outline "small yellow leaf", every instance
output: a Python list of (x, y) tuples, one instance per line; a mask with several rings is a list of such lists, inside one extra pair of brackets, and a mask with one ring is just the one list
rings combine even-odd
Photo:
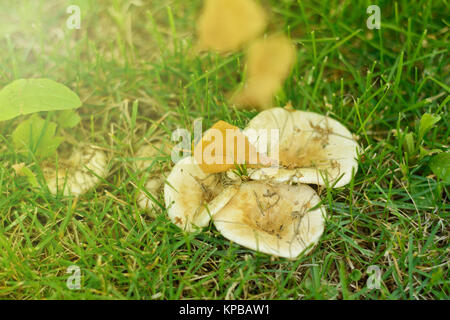
[(246, 43), (256, 38), (263, 32), (266, 27), (267, 23), (266, 15), (263, 9), (256, 0), (206, 0), (203, 10), (197, 22), (198, 46), (198, 51), (210, 50), (217, 51), (222, 53), (235, 51), (239, 49)]
[(296, 53), (294, 45), (287, 37), (275, 35), (264, 39), (256, 40), (248, 49), (246, 61), (247, 69), (247, 79), (243, 87), (235, 93), (232, 98), (232, 102), (239, 107), (255, 107), (261, 109), (271, 108), (274, 96), (281, 88), (284, 82), (289, 75), (296, 59)]
[(25, 167), (25, 163), (18, 163), (20, 164), (15, 164), (11, 166), (15, 173), (20, 176), (23, 176), (22, 169)]
[(204, 173), (215, 173), (224, 172), (234, 168), (236, 164), (247, 164), (249, 168), (257, 167), (269, 163), (269, 159), (263, 155), (257, 152), (255, 147), (251, 144), (245, 135), (241, 132), (239, 128), (232, 125), (224, 121), (217, 121), (204, 135), (201, 140), (194, 148), (194, 157), (197, 162)]

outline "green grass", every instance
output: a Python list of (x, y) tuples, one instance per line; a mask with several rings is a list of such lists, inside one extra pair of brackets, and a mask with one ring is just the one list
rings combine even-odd
[[(0, 88), (18, 78), (48, 77), (67, 84), (79, 94), (84, 104), (80, 111), (84, 121), (74, 130), (66, 133), (68, 139), (98, 144), (109, 152), (111, 174), (95, 189), (78, 199), (54, 197), (43, 190), (31, 190), (25, 178), (14, 175), (11, 164), (30, 161), (29, 157), (17, 154), (11, 145), (11, 133), (21, 119), (0, 123), (0, 292), (0, 298), (25, 299), (317, 299), (449, 299), (449, 187), (434, 176), (428, 166), (430, 156), (412, 160), (405, 155), (403, 132), (415, 130), (417, 122), (424, 113), (439, 114), (442, 118), (424, 138), (423, 145), (430, 149), (448, 150), (450, 127), (448, 113), (450, 69), (449, 64), (449, 1), (380, 1), (382, 30), (367, 30), (366, 25), (368, 1), (264, 1), (272, 16), (269, 32), (284, 30), (298, 45), (298, 64), (276, 99), (281, 107), (290, 101), (295, 108), (327, 114), (340, 121), (356, 134), (364, 151), (359, 160), (359, 170), (351, 184), (340, 189), (318, 188), (328, 213), (326, 229), (318, 246), (312, 253), (293, 261), (274, 258), (245, 249), (224, 239), (211, 224), (203, 233), (186, 235), (169, 222), (165, 210), (159, 208), (149, 212), (138, 209), (136, 201), (143, 174), (134, 172), (132, 165), (135, 150), (158, 135), (170, 140), (170, 133), (178, 127), (192, 129), (193, 119), (203, 116), (206, 127), (221, 119), (243, 127), (257, 112), (233, 110), (226, 102), (226, 95), (242, 79), (243, 53), (224, 57), (211, 54), (193, 57), (194, 22), (202, 1), (163, 0), (147, 1), (143, 7), (125, 7), (130, 1), (76, 1), (82, 8), (82, 30), (65, 29), (66, 1), (3, 0), (0, 9)], [(66, 269), (72, 265), (80, 266), (82, 274), (82, 290), (70, 291), (66, 285)], [(367, 268), (377, 265), (382, 271), (381, 289), (369, 290)], [(170, 160), (169, 156), (155, 159), (155, 166), (167, 166)], [(137, 116), (132, 106), (137, 99), (139, 103)]]

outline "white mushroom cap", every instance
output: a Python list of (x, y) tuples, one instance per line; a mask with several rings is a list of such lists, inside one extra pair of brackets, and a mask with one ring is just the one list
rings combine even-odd
[[(253, 180), (271, 180), (275, 182), (291, 182), (324, 185), (328, 183), (336, 188), (348, 184), (352, 177), (352, 170), (356, 173), (358, 166), (357, 157), (358, 145), (347, 128), (334, 119), (311, 112), (301, 111), (291, 111), (281, 108), (274, 108), (262, 112), (252, 119), (244, 132), (248, 137), (250, 142), (262, 153), (268, 150), (268, 156), (272, 158), (279, 158), (279, 167), (273, 168), (249, 169), (249, 177)], [(266, 144), (256, 132), (262, 129), (279, 129), (279, 143), (271, 145), (269, 136)]]
[(220, 182), (219, 176), (214, 174), (205, 174), (195, 162), (194, 157), (188, 157), (181, 160), (175, 165), (167, 179), (164, 188), (164, 198), (169, 217), (171, 221), (185, 231), (192, 232), (209, 224), (212, 215), (226, 204), (236, 191), (235, 187), (229, 187), (224, 190)]
[(311, 210), (320, 202), (320, 198), (312, 188), (306, 185), (272, 184), (252, 181), (241, 185), (239, 190), (224, 207), (213, 216), (214, 224), (224, 237), (247, 248), (268, 254), (293, 259), (297, 257), (306, 250), (310, 250), (318, 241), (324, 230), (324, 223), (325, 209), (321, 207)]
[(44, 176), (51, 193), (56, 195), (58, 192), (62, 192), (66, 196), (70, 195), (79, 196), (85, 193), (95, 186), (100, 182), (100, 178), (106, 177), (108, 173), (108, 166), (106, 154), (94, 147), (84, 147), (84, 148), (76, 150), (71, 154), (70, 158), (60, 161), (58, 165), (58, 170), (52, 167), (44, 168)]
[[(153, 196), (154, 199), (159, 199), (160, 192), (165, 180), (165, 176), (169, 173), (164, 174), (151, 177), (145, 184), (145, 188), (148, 193)], [(157, 206), (156, 205), (152, 198), (148, 196), (145, 192), (141, 191), (138, 196), (137, 201), (140, 208), (145, 209), (151, 209)]]
[[(149, 194), (155, 199), (159, 199), (159, 196), (162, 192), (162, 187), (167, 176), (168, 176), (169, 172), (161, 169), (159, 166), (155, 166), (144, 178), (147, 180), (144, 186), (147, 192), (140, 191), (137, 198), (138, 205), (143, 209), (151, 209), (157, 206), (156, 205), (152, 198), (147, 194)], [(157, 141), (140, 148), (136, 153), (137, 160), (134, 163), (135, 170), (139, 172), (143, 172), (154, 165), (154, 161), (159, 157), (167, 155), (170, 151), (168, 144), (161, 141)]]

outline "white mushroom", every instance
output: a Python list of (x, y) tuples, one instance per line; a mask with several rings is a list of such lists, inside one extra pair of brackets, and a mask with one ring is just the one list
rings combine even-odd
[(271, 184), (264, 182), (257, 182), (253, 181), (242, 184), (237, 192), (226, 205), (213, 216), (214, 224), (224, 237), (247, 248), (268, 254), (293, 259), (298, 257), (301, 253), (311, 249), (318, 241), (323, 232), (325, 211), (323, 207), (314, 208), (320, 203), (320, 198), (312, 188), (306, 185)]
[[(155, 199), (159, 199), (159, 195), (165, 180), (165, 175), (158, 175), (151, 178), (146, 182), (145, 187), (146, 191)], [(140, 208), (145, 209), (151, 209), (156, 207), (155, 201), (144, 192), (140, 192), (137, 199), (137, 202)]]
[(231, 186), (224, 189), (221, 183), (219, 175), (204, 173), (196, 163), (193, 157), (188, 157), (181, 160), (175, 165), (167, 179), (164, 188), (164, 198), (169, 217), (171, 221), (185, 231), (192, 232), (209, 224), (212, 215), (222, 208), (229, 200), (233, 196), (237, 189)]
[[(163, 170), (159, 167), (155, 166), (156, 168), (149, 172), (147, 180), (145, 184), (145, 188), (148, 193), (141, 191), (138, 196), (137, 201), (138, 205), (143, 209), (151, 209), (155, 207), (154, 199), (158, 199), (162, 189), (165, 180), (169, 173)], [(155, 165), (154, 161), (157, 157), (161, 157), (167, 154), (169, 150), (168, 144), (159, 141), (140, 148), (136, 154), (135, 168), (137, 171), (142, 172)], [(150, 194), (153, 198), (152, 198), (147, 194)]]
[[(356, 173), (358, 167), (357, 158), (358, 145), (347, 128), (337, 121), (329, 117), (320, 115), (312, 112), (287, 110), (282, 108), (274, 108), (262, 112), (252, 119), (244, 131), (244, 133), (259, 152), (263, 153), (267, 151), (269, 157), (279, 160), (279, 166), (269, 168), (249, 169), (249, 177), (253, 180), (270, 180), (276, 182), (291, 182), (324, 185), (328, 183), (336, 188), (348, 184), (352, 177), (352, 172)], [(279, 136), (278, 143), (270, 143), (278, 139), (271, 139), (271, 129), (275, 129)], [(268, 130), (268, 138), (262, 140), (261, 129)], [(233, 173), (229, 173), (230, 178)]]
[(149, 167), (153, 165), (156, 157), (161, 157), (165, 156), (169, 152), (169, 148), (167, 144), (161, 141), (157, 141), (146, 145), (142, 147), (137, 151), (135, 156), (136, 158), (135, 164), (135, 168), (140, 171), (145, 170)]
[(108, 165), (105, 153), (94, 147), (85, 147), (80, 149), (75, 150), (68, 159), (64, 159), (59, 161), (57, 170), (55, 167), (47, 167), (43, 169), (45, 179), (48, 187), (51, 193), (56, 195), (58, 192), (62, 192), (66, 196), (68, 195), (79, 196), (85, 193), (95, 186), (100, 182), (100, 178), (106, 177), (108, 173)]

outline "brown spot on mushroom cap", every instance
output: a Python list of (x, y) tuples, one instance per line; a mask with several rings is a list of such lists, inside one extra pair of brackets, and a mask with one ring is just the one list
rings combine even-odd
[[(357, 171), (358, 165), (356, 158), (359, 147), (349, 131), (339, 122), (331, 118), (316, 113), (303, 111), (290, 111), (280, 108), (273, 108), (260, 113), (252, 120), (244, 131), (248, 136), (252, 130), (273, 129), (279, 130), (280, 137), (278, 144), (268, 146), (269, 152), (268, 157), (275, 158), (278, 151), (280, 167), (276, 168), (251, 169), (248, 174), (251, 179), (258, 180), (271, 180), (280, 182), (312, 183), (322, 185), (336, 182), (335, 187), (340, 187), (350, 182), (352, 175), (352, 170)], [(265, 150), (267, 146), (255, 144), (258, 151)], [(258, 141), (259, 137), (251, 137), (250, 141)]]
[[(286, 231), (285, 226), (289, 225), (293, 220), (292, 215), (289, 213), (292, 212), (292, 204), (285, 199), (280, 198), (283, 196), (273, 191), (273, 195), (268, 196), (260, 192), (253, 191), (253, 196), (249, 203), (244, 203), (242, 208), (244, 213), (243, 218), (243, 222), (257, 230), (267, 233), (271, 235), (275, 235), (281, 239), (285, 235)], [(256, 202), (258, 210), (247, 210), (253, 207), (254, 202)], [(266, 189), (270, 191), (274, 189)]]
[(251, 249), (274, 255), (291, 258), (295, 258), (303, 251), (316, 242), (323, 231), (323, 216), (324, 212), (321, 208), (309, 211), (313, 207), (321, 201), (313, 189), (305, 185), (292, 186), (285, 184), (271, 184), (260, 182), (249, 182), (243, 184), (233, 198), (213, 217), (216, 227), (226, 238)]
[(300, 132), (293, 135), (291, 142), (287, 145), (280, 146), (280, 165), (286, 168), (290, 169), (310, 167), (314, 167), (321, 168), (326, 167), (329, 163), (329, 157), (323, 145), (320, 140), (311, 137), (311, 132)]

